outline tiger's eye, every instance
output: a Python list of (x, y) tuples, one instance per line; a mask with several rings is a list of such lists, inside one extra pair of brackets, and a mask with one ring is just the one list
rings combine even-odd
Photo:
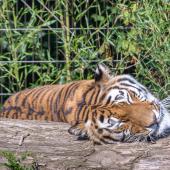
[(123, 95), (117, 95), (115, 98), (115, 100), (121, 100), (125, 98)]
[(108, 119), (108, 123), (112, 125), (115, 125), (113, 124), (118, 123), (112, 119)]
[(116, 118), (115, 118), (111, 117), (113, 118), (108, 119), (108, 123), (112, 125), (116, 125), (115, 124), (120, 122), (120, 120)]

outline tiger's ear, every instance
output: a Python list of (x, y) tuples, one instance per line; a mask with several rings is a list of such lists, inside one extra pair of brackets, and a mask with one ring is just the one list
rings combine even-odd
[(107, 67), (103, 64), (98, 64), (94, 75), (95, 82), (100, 82), (105, 83), (110, 80), (112, 76), (110, 75), (110, 71), (108, 67)]

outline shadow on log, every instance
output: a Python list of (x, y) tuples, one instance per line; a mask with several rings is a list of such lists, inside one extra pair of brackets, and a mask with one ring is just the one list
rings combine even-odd
[[(146, 143), (118, 143), (107, 145), (99, 145), (93, 146), (90, 141), (78, 141), (75, 136), (71, 136), (67, 131), (69, 127), (68, 124), (52, 122), (46, 123), (47, 122), (27, 121), (16, 120), (0, 119), (0, 151), (12, 151), (16, 153), (21, 153), (27, 151), (33, 154), (32, 159), (36, 160), (38, 167), (37, 169), (44, 170), (55, 170), (59, 169), (63, 170), (68, 169), (84, 170), (89, 169), (107, 169), (126, 170), (133, 169), (138, 170), (159, 169), (170, 170), (170, 137), (168, 138), (160, 139), (156, 144)], [(1, 163), (4, 161), (1, 157)]]

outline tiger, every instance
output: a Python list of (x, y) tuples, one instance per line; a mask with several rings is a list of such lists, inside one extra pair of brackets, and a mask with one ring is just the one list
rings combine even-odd
[[(141, 134), (145, 131), (151, 131), (155, 138), (164, 135), (165, 131), (170, 125), (170, 116), (167, 110), (161, 102), (149, 92), (146, 87), (139, 83), (136, 79), (129, 75), (123, 75), (113, 76), (110, 70), (105, 65), (99, 64), (96, 69), (93, 80), (81, 80), (61, 85), (47, 85), (21, 91), (9, 97), (4, 104), (0, 116), (8, 118), (21, 119), (56, 121), (59, 121), (68, 123), (72, 126), (68, 131), (72, 134), (77, 135), (77, 130), (80, 132), (78, 136), (82, 136), (83, 133), (91, 139), (100, 143), (106, 142), (105, 138), (110, 138), (110, 141), (115, 141), (116, 135), (125, 136), (119, 138), (119, 141), (123, 141), (127, 140), (127, 136), (134, 136), (137, 134)], [(103, 112), (107, 117), (109, 112), (109, 118), (102, 122), (96, 123), (99, 117), (91, 116), (95, 113), (100, 116)], [(121, 122), (120, 126), (114, 126), (110, 118), (115, 119), (117, 118)], [(130, 118), (129, 120), (124, 120), (124, 116), (119, 116), (122, 112)], [(105, 125), (105, 121), (110, 122), (110, 128)], [(119, 104), (123, 109), (118, 109)], [(94, 130), (93, 126), (98, 128)], [(104, 109), (102, 113), (100, 109)], [(136, 131), (131, 129), (138, 129)], [(143, 111), (145, 108), (145, 114)], [(151, 133), (148, 133), (150, 137)], [(89, 110), (89, 108), (94, 108)], [(99, 132), (103, 131), (103, 133)]]

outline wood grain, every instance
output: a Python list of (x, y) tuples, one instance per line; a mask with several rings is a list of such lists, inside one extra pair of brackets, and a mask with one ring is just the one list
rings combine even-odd
[[(159, 169), (170, 170), (170, 137), (161, 139), (154, 144), (148, 143), (118, 143), (107, 145), (95, 145), (94, 147), (90, 141), (78, 141), (75, 136), (71, 136), (67, 131), (69, 127), (68, 124), (52, 122), (24, 121), (18, 120), (0, 119), (0, 151), (4, 150), (13, 151), (17, 153), (28, 151), (32, 154), (31, 159), (29, 156), (28, 162), (31, 160), (36, 162), (39, 170), (54, 170), (77, 169), (75, 170), (97, 169), (97, 170), (101, 169), (132, 170), (147, 170), (152, 169), (156, 170)], [(3, 163), (5, 161), (2, 157), (0, 163)]]

